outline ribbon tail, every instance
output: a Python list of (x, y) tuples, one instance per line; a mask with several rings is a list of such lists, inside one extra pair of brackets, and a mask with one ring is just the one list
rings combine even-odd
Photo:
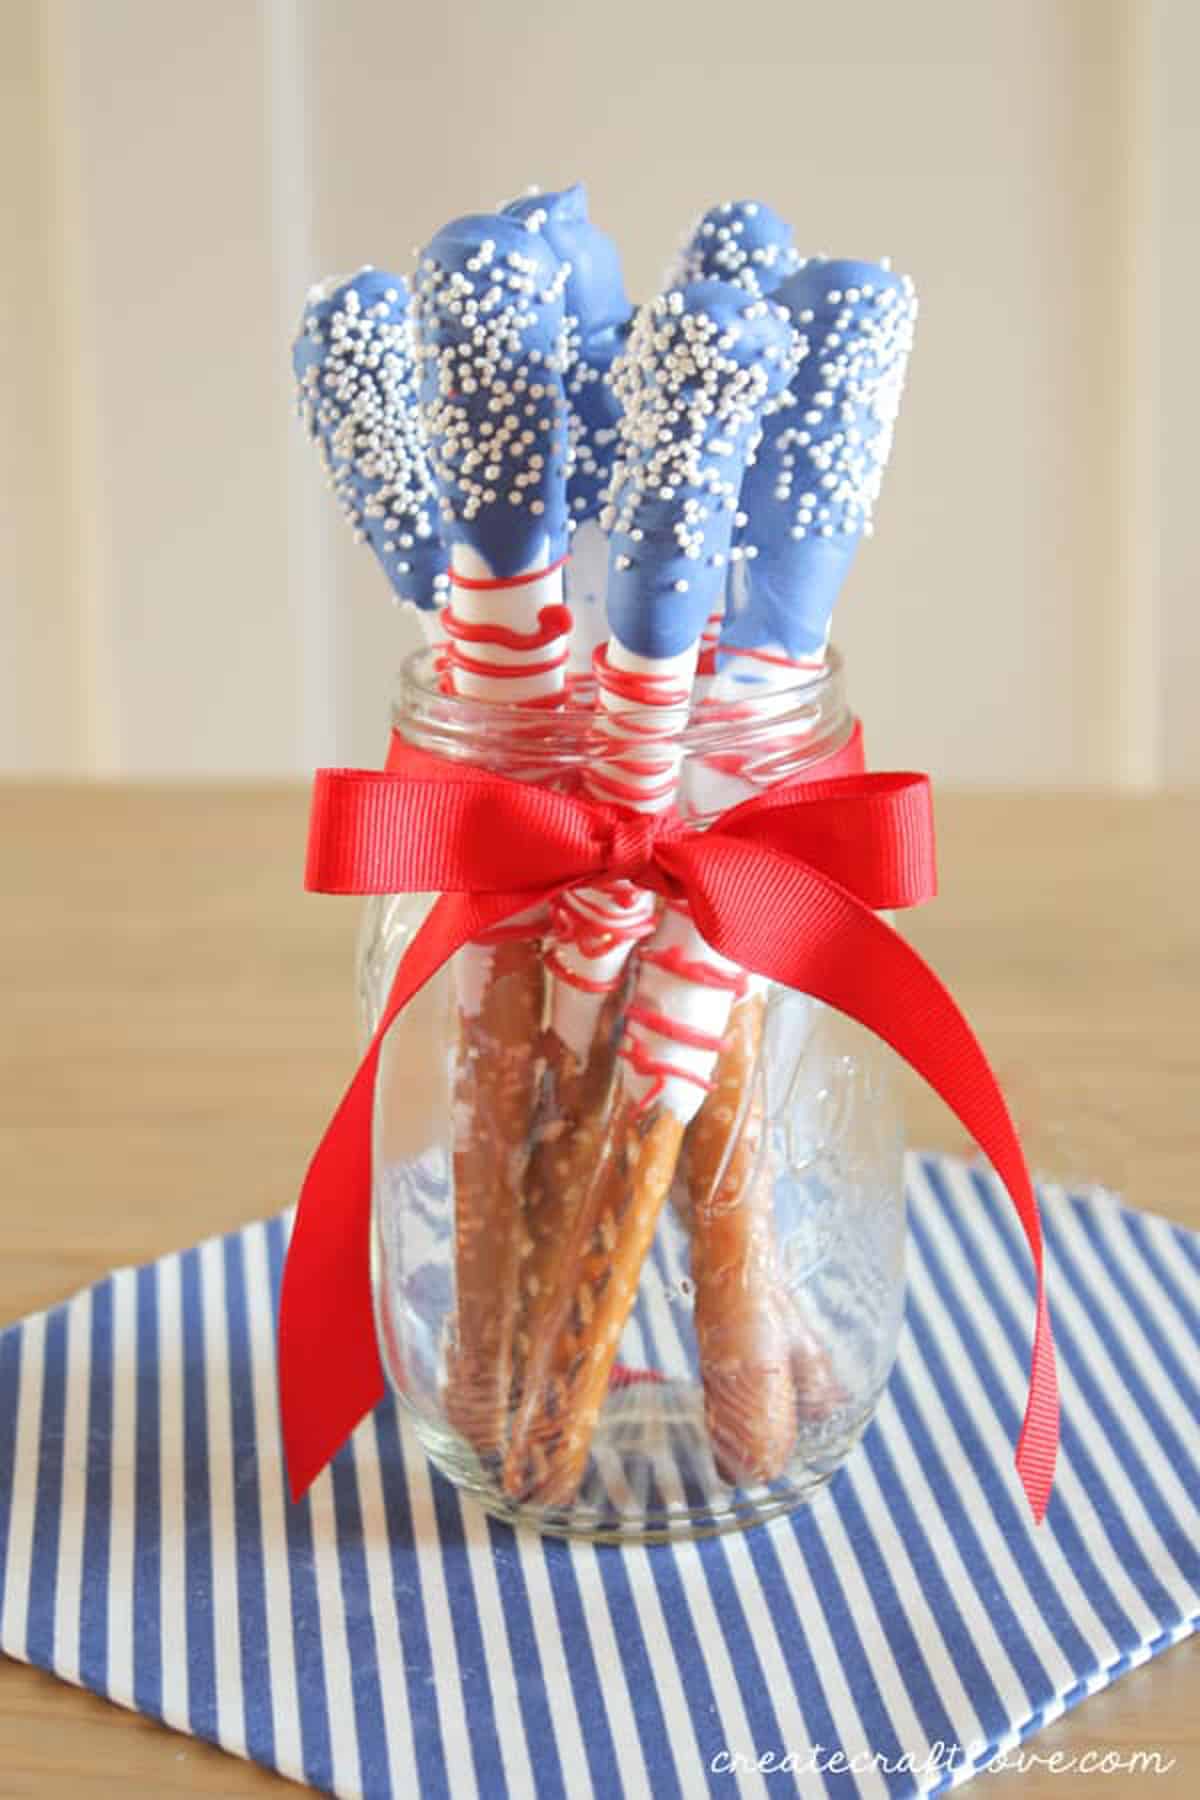
[(1042, 1234), (1036, 1200), (1024, 1156), (1001, 1090), (970, 1025), (941, 981), (908, 943), (855, 896), (809, 866), (770, 851), (724, 839), (713, 833), (702, 857), (688, 854), (678, 860), (696, 925), (713, 948), (750, 969), (806, 992), (859, 1021), (896, 1050), (940, 1095), (991, 1162), (1007, 1188), (1029, 1244), (1036, 1272), (1037, 1300), (1027, 1405), (1015, 1452), (1016, 1467), (1036, 1519), (1040, 1522), (1049, 1500), (1057, 1453), (1059, 1422), (1055, 1356), (1045, 1288)]
[(403, 957), (377, 1029), (313, 1157), (303, 1185), (284, 1270), (278, 1326), (279, 1383), (282, 1427), (291, 1494), (298, 1500), (363, 1417), (384, 1395), (384, 1381), (375, 1332), (371, 1278), (372, 1124), (376, 1076), (383, 1042), (399, 1011), (458, 949), (530, 904), (529, 893), (447, 894), (438, 899)]

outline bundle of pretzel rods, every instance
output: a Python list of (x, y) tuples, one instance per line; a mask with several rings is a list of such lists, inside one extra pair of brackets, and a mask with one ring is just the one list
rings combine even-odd
[[(293, 355), (302, 413), (344, 512), (378, 558), (397, 598), (422, 615), (446, 691), (503, 708), (594, 708), (587, 764), (572, 777), (532, 761), (504, 772), (530, 782), (578, 781), (586, 794), (636, 813), (710, 814), (789, 772), (804, 752), (795, 691), (825, 673), (832, 607), (871, 517), (888, 457), (917, 307), (912, 285), (886, 264), (799, 256), (788, 225), (763, 202), (722, 203), (696, 221), (660, 294), (635, 310), (628, 301), (614, 244), (591, 223), (580, 186), (452, 221), (418, 255), (411, 280), (369, 267), (311, 290)], [(707, 946), (683, 907), (621, 883), (571, 890), (551, 910), (519, 916), (456, 957), (453, 1138), (455, 1298), (444, 1373), (446, 1415), (516, 1500), (568, 1506), (581, 1484), (641, 1271), (669, 1194), (683, 1194), (707, 1430), (719, 1475), (731, 1485), (771, 1481), (787, 1467), (803, 1414), (837, 1402), (837, 1379), (782, 1279), (760, 1077), (765, 986)], [(681, 736), (690, 719), (785, 720), (769, 758), (682, 758)], [(589, 597), (602, 584), (606, 627)]]

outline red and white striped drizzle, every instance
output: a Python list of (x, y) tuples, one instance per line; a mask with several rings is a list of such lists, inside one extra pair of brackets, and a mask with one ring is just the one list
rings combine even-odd
[(713, 1073), (734, 1000), (747, 992), (749, 978), (739, 966), (718, 954), (700, 938), (685, 908), (668, 902), (651, 942), (642, 950), (635, 998), (626, 1013), (626, 1028), (620, 1052), (625, 1064), (625, 1086), (642, 1108), (661, 1104), (686, 1122), (695, 1114), (713, 1085)]
[(547, 563), (544, 552), (529, 568), (508, 579), (496, 578), (477, 551), (456, 542), (451, 548), (451, 598), (442, 619), (446, 641), (444, 668), (452, 691), (465, 698), (509, 705), (555, 705), (565, 690), (571, 619), (562, 597), (565, 557)]
[[(597, 650), (593, 660), (598, 696), (593, 746), (583, 785), (592, 797), (645, 813), (661, 812), (674, 802), (680, 763), (679, 737), (688, 712), (696, 649), (668, 661), (650, 661), (624, 649), (615, 638)], [(547, 961), (554, 977), (550, 1021), (557, 1036), (579, 1060), (587, 1058), (605, 995), (618, 987), (633, 947), (654, 929), (654, 897), (625, 881), (573, 890), (562, 897), (556, 915), (556, 939)]]
[[(442, 678), (450, 691), (463, 698), (524, 708), (559, 705), (564, 695), (571, 619), (562, 597), (564, 558), (549, 562), (544, 542), (530, 567), (507, 579), (495, 577), (477, 551), (456, 542), (451, 549), (451, 598), (441, 618), (446, 641), (441, 656)], [(522, 914), (489, 934), (487, 939), (465, 947), (456, 960), (456, 986), (459, 1009), (468, 1017), (478, 1013), (491, 971), (494, 945), (506, 936), (525, 936), (537, 918)], [(523, 767), (507, 771), (522, 779), (535, 780), (546, 775), (544, 768)]]
[[(627, 1064), (627, 1082), (642, 1106), (663, 1104), (686, 1122), (692, 1118), (713, 1084), (716, 1062), (734, 1001), (760, 982), (708, 947), (683, 906), (668, 905), (653, 937), (642, 951), (637, 995), (627, 1014), (627, 1030), (621, 1053)], [(694, 810), (705, 815), (738, 803), (766, 784), (755, 778), (764, 760), (761, 748), (747, 758), (734, 754), (696, 759), (689, 783)], [(818, 678), (824, 669), (824, 658), (799, 660), (770, 655), (757, 687), (749, 691), (731, 682), (732, 704), (724, 699), (720, 674), (710, 688), (709, 707), (753, 718), (769, 697)]]

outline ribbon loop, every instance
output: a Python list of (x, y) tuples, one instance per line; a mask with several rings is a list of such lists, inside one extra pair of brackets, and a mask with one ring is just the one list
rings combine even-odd
[(673, 816), (631, 817), (621, 809), (431, 756), (394, 738), (386, 772), (322, 771), (315, 786), (306, 885), (326, 892), (442, 892), (402, 959), (376, 1034), (314, 1156), (304, 1185), (286, 1266), (278, 1329), (282, 1417), (292, 1493), (302, 1493), (383, 1391), (371, 1292), (371, 1129), (375, 1077), (383, 1036), (404, 1006), (454, 953), (513, 917), (583, 884), (631, 880), (686, 905), (706, 942), (739, 966), (805, 992), (858, 1020), (893, 1047), (948, 1103), (1004, 1180), (1026, 1234), (1037, 1276), (1037, 1305), (1028, 1402), (1014, 1459), (1035, 1516), (1040, 1520), (1048, 1503), (1058, 1443), (1058, 1396), (1036, 1200), (1022, 1151), (1000, 1089), (970, 1026), (935, 974), (875, 910), (918, 904), (936, 891), (932, 811), (928, 778), (912, 774), (864, 775), (858, 732), (841, 752), (782, 787), (759, 794), (698, 831)]

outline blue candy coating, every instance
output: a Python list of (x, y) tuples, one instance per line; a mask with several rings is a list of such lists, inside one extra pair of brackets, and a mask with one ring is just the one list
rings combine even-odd
[(765, 422), (762, 441), (743, 485), (745, 582), (721, 633), (721, 650), (776, 642), (797, 658), (821, 650), (826, 640), (833, 607), (862, 536), (871, 532), (872, 513), (887, 461), (917, 314), (912, 282), (873, 262), (813, 259), (774, 291), (773, 300), (787, 311), (796, 333), (799, 362), (784, 399)]
[(680, 283), (710, 278), (735, 283), (755, 295), (769, 295), (802, 264), (794, 245), (792, 227), (763, 201), (739, 200), (712, 206), (697, 221), (679, 257), (677, 279)]
[(291, 355), (301, 409), (309, 433), (320, 451), (338, 501), (353, 526), (371, 546), (398, 598), (430, 611), (445, 589), (447, 554), (437, 527), (436, 497), (420, 437), (416, 401), (408, 290), (401, 276), (367, 267), (350, 277), (312, 290)]
[(607, 613), (611, 631), (626, 648), (655, 660), (679, 654), (695, 642), (724, 585), (744, 472), (759, 436), (764, 408), (783, 391), (792, 368), (792, 332), (784, 311), (728, 283), (703, 282), (668, 292), (638, 312), (627, 349), (613, 370), (613, 385), (624, 406), (611, 502), (602, 521), (611, 535)]
[(548, 557), (554, 561), (566, 553), (567, 406), (564, 390), (566, 269), (544, 239), (511, 216), (469, 215), (442, 228), (421, 254), (415, 278), (414, 329), (422, 421), (432, 473), (439, 495), (442, 533), (448, 542), (471, 546), (499, 578), (528, 569), (548, 538)]
[(542, 237), (560, 260), (571, 263), (565, 287), (565, 310), (576, 319), (585, 344), (596, 333), (624, 331), (634, 310), (627, 296), (616, 244), (590, 221), (585, 188), (579, 183), (558, 192), (524, 194), (503, 206), (503, 215), (519, 219)]
[(527, 194), (508, 203), (502, 210), (538, 231), (559, 258), (570, 264), (565, 293), (568, 339), (565, 387), (571, 412), (568, 504), (571, 517), (577, 521), (598, 516), (614, 461), (619, 404), (605, 378), (627, 335), (633, 309), (627, 297), (616, 244), (589, 220), (585, 187), (577, 184), (559, 192)]

